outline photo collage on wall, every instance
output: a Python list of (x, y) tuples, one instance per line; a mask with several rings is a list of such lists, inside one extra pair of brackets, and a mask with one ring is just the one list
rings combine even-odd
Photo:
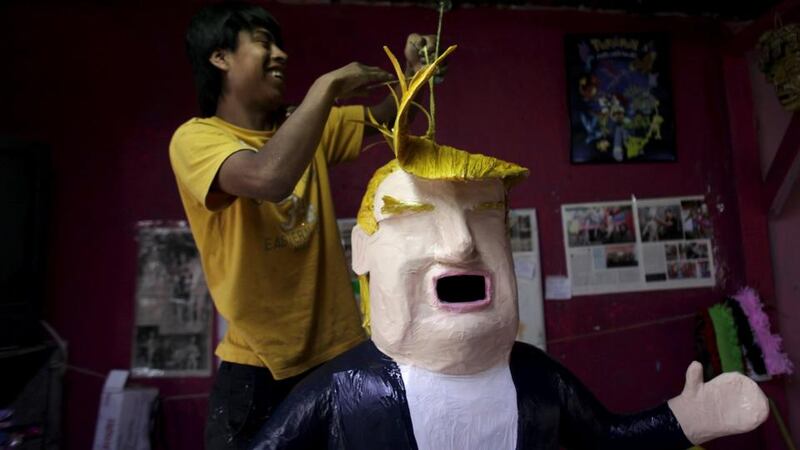
[(646, 290), (713, 286), (715, 269), (712, 253), (713, 230), (707, 206), (701, 196), (612, 202), (562, 205), (562, 217), (569, 274), (573, 295), (581, 295)]
[(153, 377), (208, 376), (211, 372), (211, 359), (212, 315), (211, 300), (204, 277), (198, 253), (190, 231), (185, 221), (171, 222), (140, 222), (137, 229), (138, 253), (138, 271), (135, 304), (135, 326), (133, 344), (131, 373), (135, 376)]
[(707, 206), (701, 199), (686, 199), (678, 201), (671, 200), (638, 201), (638, 220), (642, 242), (642, 251), (645, 264), (645, 276), (648, 283), (683, 280), (712, 279), (713, 269), (710, 240), (714, 237)]

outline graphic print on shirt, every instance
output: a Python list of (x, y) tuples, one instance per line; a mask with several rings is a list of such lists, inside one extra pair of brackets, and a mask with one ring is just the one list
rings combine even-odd
[[(273, 248), (278, 248), (278, 242), (286, 243), (293, 248), (302, 248), (308, 243), (316, 227), (318, 220), (318, 215), (316, 209), (310, 200), (310, 182), (313, 178), (315, 168), (313, 162), (303, 175), (291, 195), (276, 205), (280, 220), (280, 235), (274, 238), (275, 244)], [(271, 247), (267, 245), (267, 251)]]

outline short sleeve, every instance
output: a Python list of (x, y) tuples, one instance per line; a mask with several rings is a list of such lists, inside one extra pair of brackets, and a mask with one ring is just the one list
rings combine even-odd
[(173, 136), (170, 146), (170, 161), (178, 182), (182, 187), (195, 200), (209, 210), (219, 210), (231, 203), (234, 197), (221, 192), (212, 192), (212, 184), (220, 168), (226, 159), (232, 154), (242, 150), (255, 150), (231, 134), (210, 124), (193, 120), (180, 127)]
[(365, 115), (364, 106), (354, 105), (352, 106), (336, 107), (332, 108), (327, 122), (324, 129), (320, 144), (323, 149), (328, 165), (334, 165), (340, 162), (352, 160), (358, 156), (362, 146), (364, 131), (363, 123)]

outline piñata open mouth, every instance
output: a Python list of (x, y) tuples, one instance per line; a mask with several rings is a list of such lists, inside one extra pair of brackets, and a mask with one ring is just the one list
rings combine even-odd
[(490, 283), (489, 278), (486, 274), (465, 273), (442, 275), (435, 280), (435, 285), (437, 298), (442, 308), (454, 311), (469, 311), (477, 309), (490, 303)]

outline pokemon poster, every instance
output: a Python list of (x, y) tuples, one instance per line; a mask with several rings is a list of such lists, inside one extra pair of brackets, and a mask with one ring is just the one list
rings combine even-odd
[(576, 163), (611, 163), (676, 161), (675, 130), (671, 91), (668, 38), (663, 34), (616, 34), (612, 35), (568, 35), (565, 40), (568, 99), (571, 133), (571, 162)]

